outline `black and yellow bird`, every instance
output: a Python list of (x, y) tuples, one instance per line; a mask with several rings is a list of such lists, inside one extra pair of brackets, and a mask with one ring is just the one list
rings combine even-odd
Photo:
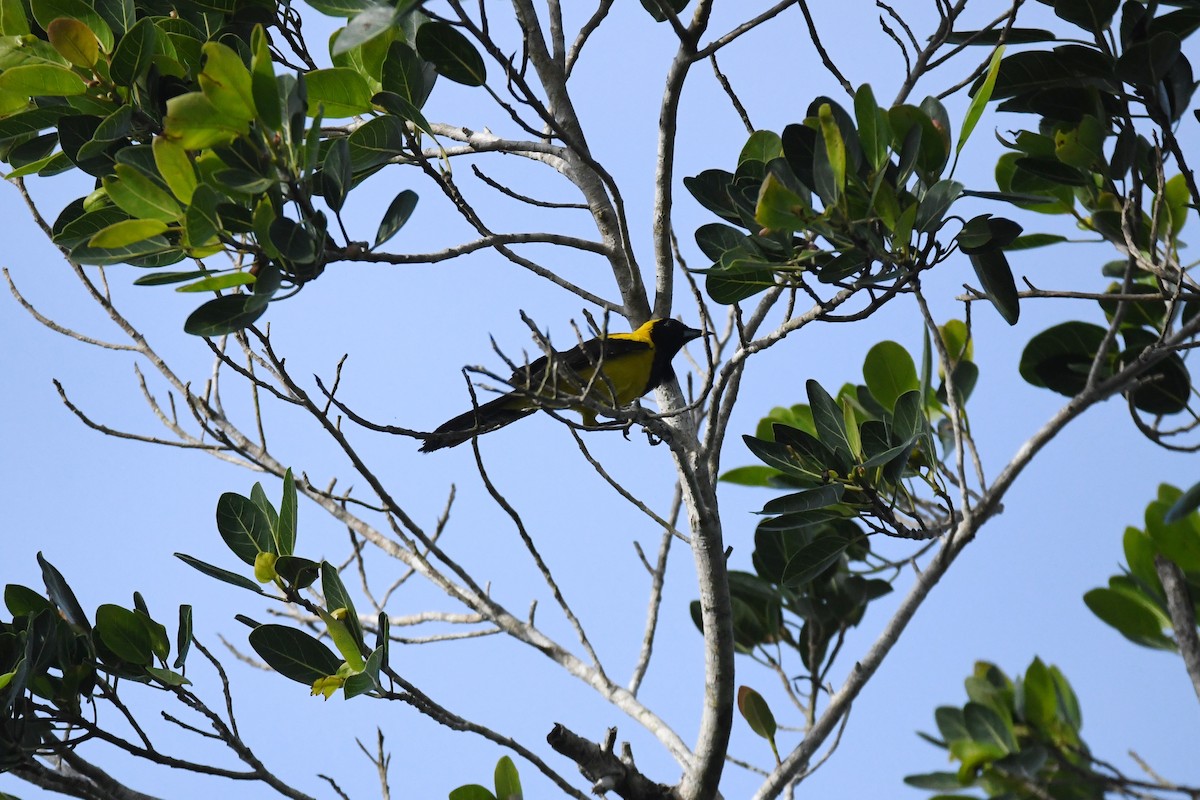
[(514, 390), (451, 419), (426, 436), (420, 450), (427, 452), (458, 445), (478, 435), (499, 429), (542, 408), (576, 410), (582, 414), (584, 426), (595, 426), (597, 413), (626, 406), (674, 377), (671, 361), (683, 346), (704, 334), (673, 319), (652, 319), (631, 333), (612, 333), (592, 339), (568, 350), (545, 356), (516, 371), (510, 381)]

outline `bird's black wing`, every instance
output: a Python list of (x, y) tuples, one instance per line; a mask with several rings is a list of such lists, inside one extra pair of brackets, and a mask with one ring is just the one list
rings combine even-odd
[[(616, 336), (611, 336), (603, 339), (596, 337), (566, 350), (555, 352), (553, 357), (558, 367), (565, 367), (577, 373), (587, 370), (603, 361), (629, 354), (648, 351), (651, 346), (649, 342)], [(529, 378), (534, 385), (545, 374), (550, 358), (544, 355), (524, 367), (519, 367), (513, 374), (510, 383), (517, 386), (524, 386)]]

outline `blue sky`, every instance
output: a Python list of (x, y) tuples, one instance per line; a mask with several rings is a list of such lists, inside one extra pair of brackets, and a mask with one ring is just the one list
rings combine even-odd
[[(943, 755), (913, 734), (933, 730), (933, 708), (966, 701), (961, 684), (977, 658), (994, 661), (1012, 676), (1036, 656), (1063, 669), (1081, 698), (1085, 736), (1097, 754), (1135, 773), (1125, 750), (1134, 749), (1162, 774), (1187, 785), (1200, 783), (1193, 752), (1200, 730), (1191, 689), (1178, 658), (1130, 646), (1086, 611), (1080, 596), (1117, 571), (1123, 527), (1137, 523), (1160, 481), (1187, 486), (1196, 480), (1195, 460), (1157, 450), (1135, 433), (1122, 404), (1110, 401), (1061, 434), (1023, 475), (993, 520), (937, 589), (855, 706), (838, 753), (799, 789), (802, 797), (926, 796), (901, 784), (902, 775), (948, 767)], [(92, 417), (115, 428), (154, 433), (158, 425), (141, 400), (129, 353), (96, 351), (44, 329), (5, 296), (0, 303), (7, 391), (0, 402), (0, 481), (9, 513), (0, 581), (41, 585), (34, 554), (41, 551), (68, 576), (87, 610), (141, 593), (164, 622), (183, 601), (195, 604), (201, 641), (220, 649), (217, 633), (246, 648), (236, 612), (266, 620), (264, 606), (247, 594), (204, 578), (170, 556), (176, 550), (233, 568), (212, 521), (221, 491), (247, 492), (258, 477), (194, 453), (112, 439), (86, 429), (58, 401), (52, 378)], [(493, 255), (482, 254), (429, 266), (337, 265), (293, 299), (273, 305), (267, 317), (295, 375), (329, 374), (345, 352), (344, 397), (358, 411), (382, 423), (427, 429), (469, 406), (459, 365), (500, 366), (487, 336), (514, 353), (531, 346), (518, 309), (565, 341), (581, 303)], [(659, 533), (594, 476), (561, 426), (542, 414), (480, 441), (492, 477), (520, 511), (613, 674), (628, 674), (638, 651), (649, 582), (632, 545), (656, 551)], [(477, 738), (448, 731), (393, 703), (311, 699), (300, 685), (227, 661), (234, 675), (243, 733), (270, 765), (308, 792), (330, 797), (315, 773), (330, 774), (355, 797), (372, 796), (373, 770), (353, 744), (383, 730), (392, 753), (393, 796), (438, 797), (463, 782), (488, 782), (500, 749)], [(652, 738), (529, 648), (491, 638), (394, 648), (393, 660), (404, 674), (457, 712), (513, 733), (569, 777), (575, 770), (541, 743), (554, 721), (597, 739), (616, 724), (648, 776), (672, 783), (679, 773)], [(672, 35), (631, 3), (613, 13), (580, 63), (575, 99), (593, 150), (623, 185), (641, 261), (648, 266), (655, 136), (663, 70), (673, 51)], [(487, 497), (467, 448), (421, 456), (412, 441), (349, 430), (409, 512), (426, 525), (439, 515), (453, 483), (458, 495), (445, 542), (514, 612), (540, 598), (539, 622), (566, 642), (572, 641), (506, 517)], [(1091, 303), (1024, 303), (1020, 325), (1010, 329), (988, 307), (974, 309), (974, 332), (981, 379), (969, 409), (989, 476), (1061, 405), (1062, 398), (1024, 384), (1015, 373), (1021, 349), (1034, 334), (1063, 318), (1096, 318)], [(914, 304), (900, 299), (862, 326), (809, 326), (763, 357), (749, 370), (730, 433), (748, 432), (772, 406), (803, 402), (806, 378), (832, 388), (861, 378), (861, 360), (873, 342), (893, 338), (918, 353), (921, 324)], [(800, 119), (813, 96), (841, 92), (816, 59), (795, 9), (720, 57), (756, 127), (777, 130)], [(668, 576), (659, 645), (642, 697), (691, 742), (703, 688), (700, 641), (686, 610), (695, 593), (691, 558), (677, 546)], [(90, 336), (117, 338), (25, 216), (14, 188), (2, 194), (11, 238), (3, 263), (20, 289), (43, 313)], [(352, 195), (346, 216), (353, 238), (370, 239), (382, 210), (399, 189), (414, 188), (423, 198), (412, 221), (388, 246), (407, 253), (439, 249), (469, 236), (434, 189), (414, 173), (389, 168)], [(683, 101), (677, 177), (733, 165), (746, 133), (705, 65), (698, 65)], [(116, 266), (106, 272), (114, 294), (151, 341), (198, 386), (211, 372), (208, 349), (179, 330), (196, 297), (131, 285), (137, 270)], [(901, 63), (866, 1), (815, 10), (829, 49), (852, 83), (870, 82), (881, 101), (893, 96)], [(669, 454), (638, 436), (594, 435), (596, 452), (661, 510), (670, 498)], [(1042, 287), (1103, 288), (1097, 268), (1112, 255), (1096, 246), (1028, 251), (1012, 258), (1014, 270)], [(318, 481), (349, 472), (310, 423), (287, 411), (269, 419), (268, 436), (279, 457)], [(263, 790), (154, 771), (89, 748), (100, 763), (141, 790), (169, 798), (219, 790), (229, 797), (262, 797)], [(511, 123), (482, 93), (441, 82), (425, 112), (435, 120), (506, 132)], [(748, 569), (757, 512), (769, 493), (724, 485), (720, 500), (733, 567)], [(990, 188), (997, 147), (991, 134), (1023, 123), (988, 111), (964, 155), (958, 177), (973, 188)], [(479, 159), (487, 173), (541, 197), (574, 201), (564, 180), (514, 158)], [(346, 532), (311, 504), (301, 504), (300, 552), (340, 562), (347, 549)], [(527, 210), (480, 187), (463, 162), (455, 173), (498, 231), (528, 228)], [(965, 258), (955, 257), (927, 283), (941, 319), (962, 315), (952, 298), (974, 277)], [(881, 628), (911, 577), (849, 636), (834, 680), (839, 681)], [(537, 254), (579, 280), (612, 296), (604, 264), (574, 254)], [(712, 219), (678, 187), (676, 225), (690, 266), (703, 266), (690, 232)], [(398, 593), (395, 613), (457, 609), (430, 588), (412, 585)], [(742, 660), (737, 678), (768, 696), (782, 724), (791, 722), (774, 678)], [(766, 765), (770, 751), (738, 719), (731, 754)], [(66, 176), (33, 188), (53, 214), (79, 185)], [(758, 780), (731, 766), (722, 785), (727, 798), (749, 796)], [(162, 748), (202, 752), (195, 739), (159, 725)], [(954, 64), (917, 88), (916, 100), (958, 80)], [(753, 462), (733, 434), (722, 457), (725, 468)], [(743, 4), (719, 4), (713, 32), (729, 29)], [(195, 659), (188, 674), (216, 701), (214, 677)], [(530, 767), (519, 765), (530, 797), (551, 794)], [(586, 234), (587, 218), (567, 212), (554, 224)], [(245, 413), (248, 401), (227, 383), (226, 406)], [(0, 776), (0, 791), (39, 796), (10, 777)], [(386, 584), (402, 567), (376, 562), (376, 581)], [(1055, 220), (1021, 217), (1028, 230), (1051, 230)], [(697, 311), (681, 296), (674, 311), (693, 324)], [(1188, 115), (1179, 133), (1194, 147), (1196, 122)], [(919, 34), (932, 26), (924, 8), (912, 20)], [(151, 375), (150, 390), (163, 400), (167, 389)], [(904, 543), (880, 542), (889, 553), (905, 552)]]

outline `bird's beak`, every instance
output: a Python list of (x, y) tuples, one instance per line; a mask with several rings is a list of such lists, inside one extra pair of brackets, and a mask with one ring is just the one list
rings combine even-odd
[(705, 333), (704, 331), (697, 329), (687, 328), (684, 333), (684, 342), (686, 343), (701, 337), (712, 335), (712, 332)]

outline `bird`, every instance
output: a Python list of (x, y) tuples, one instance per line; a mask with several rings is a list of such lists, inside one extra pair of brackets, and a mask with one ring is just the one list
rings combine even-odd
[(570, 349), (542, 357), (515, 372), (509, 382), (514, 390), (450, 419), (431, 433), (424, 435), (420, 453), (456, 446), (479, 435), (497, 430), (529, 415), (540, 408), (576, 410), (582, 413), (584, 427), (595, 427), (597, 411), (613, 410), (628, 405), (674, 377), (671, 361), (685, 344), (706, 334), (677, 320), (655, 318), (628, 333), (611, 333), (593, 338)]

